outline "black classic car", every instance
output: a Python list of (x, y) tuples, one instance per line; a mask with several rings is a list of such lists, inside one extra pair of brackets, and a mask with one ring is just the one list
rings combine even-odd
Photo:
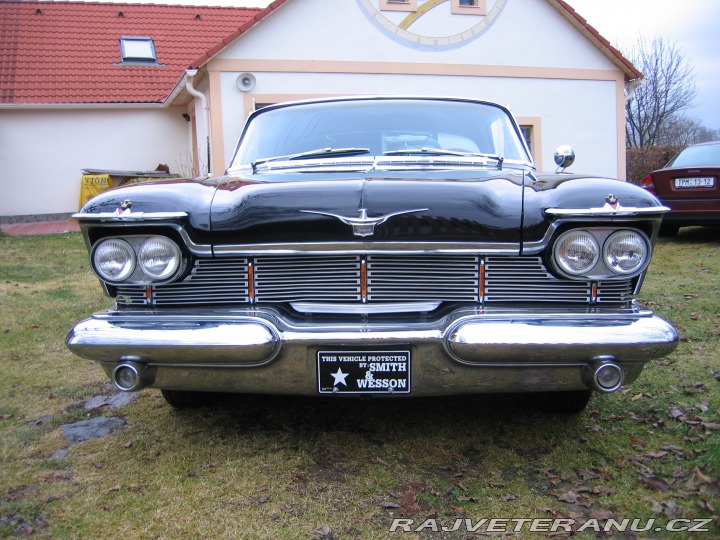
[[(578, 412), (586, 406), (592, 391), (610, 393), (635, 380), (647, 362), (672, 352), (677, 344), (675, 328), (634, 301), (646, 272), (665, 207), (648, 191), (623, 181), (563, 173), (538, 174), (518, 126), (504, 107), (470, 99), (359, 97), (276, 104), (250, 114), (229, 170), (221, 177), (162, 181), (111, 190), (90, 200), (77, 214), (94, 270), (115, 305), (74, 326), (66, 340), (76, 355), (97, 361), (120, 390), (133, 391), (155, 386), (173, 406), (195, 405), (217, 392), (342, 396), (421, 396), (530, 391), (549, 408)], [(575, 154), (567, 150), (556, 157), (563, 167)]]

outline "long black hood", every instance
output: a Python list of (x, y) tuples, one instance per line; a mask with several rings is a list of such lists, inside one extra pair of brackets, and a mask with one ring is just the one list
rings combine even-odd
[[(119, 188), (96, 196), (83, 207), (85, 229), (94, 225), (87, 215), (116, 212), (122, 201), (131, 200), (133, 212), (156, 213), (186, 212), (187, 218), (180, 221), (193, 243), (220, 248), (227, 246), (251, 246), (255, 244), (364, 244), (419, 243), (476, 245), (480, 250), (494, 247), (519, 251), (529, 244), (537, 246), (543, 244), (556, 219), (546, 209), (581, 209), (602, 207), (609, 195), (615, 196), (623, 207), (658, 208), (658, 215), (646, 214), (648, 220), (656, 220), (663, 214), (659, 201), (644, 189), (623, 181), (576, 175), (543, 175), (520, 170), (486, 170), (475, 169), (424, 171), (319, 172), (270, 173), (213, 178), (156, 182)], [(118, 220), (117, 225), (143, 226), (143, 222)], [(628, 219), (607, 215), (606, 221)]]
[(516, 172), (474, 172), (471, 176), (465, 171), (424, 176), (409, 176), (406, 170), (403, 174), (386, 173), (382, 174), (347, 173), (286, 175), (263, 175), (259, 183), (255, 178), (227, 177), (218, 189), (212, 203), (211, 224), (215, 245), (234, 244), (388, 242), (460, 242), (501, 244), (518, 246), (521, 238), (523, 174)]

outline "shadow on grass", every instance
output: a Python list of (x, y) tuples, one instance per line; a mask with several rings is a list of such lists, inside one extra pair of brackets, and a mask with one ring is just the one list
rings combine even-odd
[(260, 395), (228, 395), (212, 406), (177, 411), (178, 420), (193, 425), (192, 429), (212, 433), (220, 430), (227, 436), (257, 433), (285, 432), (311, 439), (350, 434), (362, 436), (371, 443), (378, 444), (400, 441), (408, 436), (415, 437), (419, 432), (431, 437), (439, 435), (458, 436), (483, 433), (483, 438), (494, 438), (510, 432), (518, 445), (536, 439), (543, 439), (552, 425), (556, 437), (575, 437), (580, 426), (588, 422), (589, 411), (575, 416), (541, 412), (531, 395), (514, 395), (498, 394), (427, 398), (398, 399), (390, 398), (372, 399), (270, 396)]
[(716, 227), (681, 227), (677, 235), (669, 237), (665, 237), (660, 240), (666, 243), (688, 244), (691, 243), (704, 243), (720, 245), (720, 226)]

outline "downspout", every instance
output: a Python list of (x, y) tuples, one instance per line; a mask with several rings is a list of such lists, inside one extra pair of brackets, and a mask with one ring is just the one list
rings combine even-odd
[(199, 70), (195, 69), (188, 69), (185, 73), (186, 90), (194, 97), (199, 99), (203, 112), (206, 135), (206, 166), (199, 170), (200, 176), (210, 175), (211, 152), (210, 141), (210, 124), (208, 103), (207, 96), (193, 87), (193, 79)]

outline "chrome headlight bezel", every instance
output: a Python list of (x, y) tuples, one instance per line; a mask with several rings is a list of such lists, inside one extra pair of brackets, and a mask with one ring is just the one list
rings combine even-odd
[[(565, 275), (574, 276), (583, 276), (596, 267), (601, 255), (601, 246), (596, 237), (588, 231), (583, 229), (572, 229), (565, 232), (558, 237), (553, 247), (553, 260), (558, 269)], [(575, 252), (576, 261), (574, 265), (571, 251)], [(581, 256), (584, 260), (579, 260)]]
[[(135, 252), (130, 243), (121, 238), (107, 238), (99, 242), (94, 246), (91, 257), (92, 266), (95, 272), (101, 280), (113, 283), (123, 282), (135, 272), (136, 266), (136, 257)], [(102, 269), (110, 262), (121, 265), (121, 270), (114, 274), (110, 273)], [(109, 250), (115, 250), (114, 256), (109, 253)]]
[[(619, 228), (607, 227), (580, 227), (567, 230), (560, 234), (553, 243), (551, 261), (553, 269), (562, 277), (577, 280), (589, 280), (602, 281), (632, 278), (639, 275), (645, 271), (650, 262), (652, 254), (652, 245), (647, 235), (640, 230), (628, 227)], [(594, 238), (596, 244), (599, 248), (599, 255), (592, 266), (588, 265), (575, 272), (562, 258), (563, 243), (574, 236), (579, 236), (591, 243), (590, 237)], [(612, 259), (618, 256), (612, 252), (615, 244), (622, 241), (623, 237), (632, 239), (639, 254), (635, 263), (625, 268)]]
[[(182, 255), (180, 249), (174, 241), (164, 236), (153, 236), (148, 238), (143, 242), (138, 250), (137, 255), (138, 265), (144, 274), (149, 278), (156, 281), (163, 281), (175, 275), (180, 265), (182, 259)], [(167, 260), (157, 272), (150, 262), (156, 259), (168, 255)], [(167, 252), (165, 255), (157, 253), (159, 247)], [(155, 249), (155, 253), (150, 252)]]
[[(136, 235), (138, 236), (107, 237), (100, 240), (94, 245), (91, 251), (91, 260), (93, 269), (100, 280), (113, 285), (149, 285), (167, 283), (176, 279), (182, 272), (185, 260), (181, 247), (170, 237), (163, 235)], [(123, 247), (130, 262), (124, 271), (116, 275), (111, 275), (101, 270), (98, 263), (98, 255), (103, 253), (104, 248), (113, 244)], [(148, 261), (150, 256), (146, 252), (154, 240), (164, 246), (171, 254), (168, 261), (159, 272), (154, 271)]]
[[(633, 275), (645, 268), (649, 260), (648, 254), (649, 244), (646, 238), (636, 231), (628, 229), (624, 229), (612, 233), (606, 240), (603, 246), (603, 259), (605, 266), (616, 274), (624, 276)], [(612, 252), (619, 243), (625, 241), (627, 244), (627, 238), (633, 238), (637, 247), (636, 252), (639, 253), (639, 260), (628, 267), (623, 267), (623, 263), (618, 261), (618, 254)]]

